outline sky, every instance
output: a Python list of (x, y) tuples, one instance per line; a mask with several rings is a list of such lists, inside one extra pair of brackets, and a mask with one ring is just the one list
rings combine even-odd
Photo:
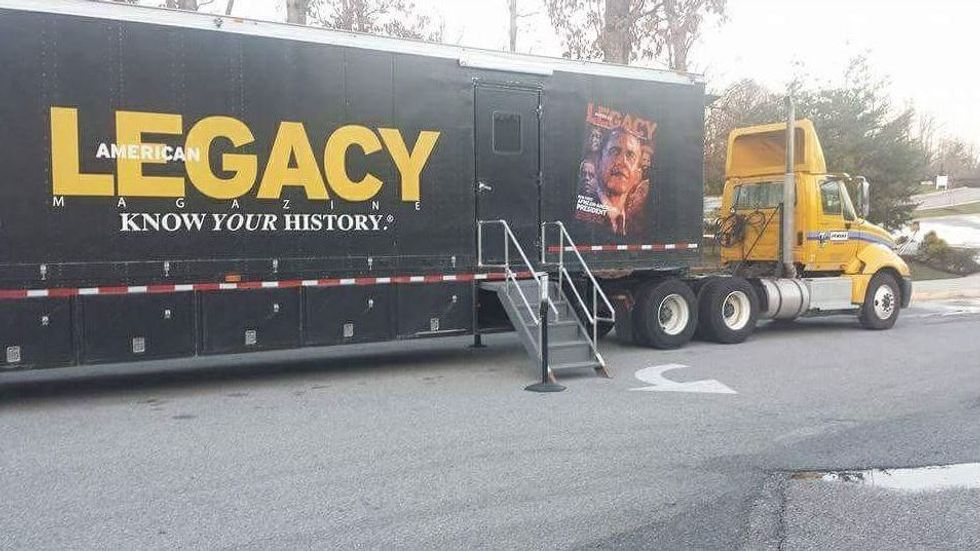
[[(866, 55), (876, 76), (888, 79), (890, 94), (897, 106), (912, 104), (920, 113), (935, 118), (937, 136), (956, 137), (980, 146), (980, 77), (969, 57), (977, 50), (980, 0), (729, 0), (726, 20), (708, 20), (699, 43), (692, 49), (692, 70), (706, 75), (709, 91), (717, 92), (740, 78), (753, 78), (778, 91), (796, 74), (807, 75), (814, 84), (842, 85), (848, 61), (858, 54)], [(508, 42), (507, 0), (414, 0), (419, 9), (444, 21), (444, 40), (458, 45), (504, 50)], [(552, 30), (541, 0), (518, 0), (519, 12), (529, 15), (520, 19), (518, 51), (558, 57), (562, 44)], [(280, 21), (285, 19), (284, 0), (236, 0), (234, 15)], [(226, 0), (216, 0), (208, 9), (222, 10)]]

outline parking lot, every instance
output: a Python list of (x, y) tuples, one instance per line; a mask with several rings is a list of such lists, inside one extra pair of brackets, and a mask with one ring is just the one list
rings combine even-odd
[(487, 349), (469, 349), (469, 339), (457, 338), (217, 359), (4, 374), (0, 387), (0, 548), (403, 548), (754, 548), (749, 521), (772, 473), (817, 469), (913, 466), (979, 461), (980, 311), (975, 301), (942, 301), (913, 306), (890, 332), (868, 332), (847, 316), (762, 327), (748, 343), (732, 346), (697, 343), (676, 351), (649, 350), (607, 339), (603, 350), (615, 377), (602, 379), (589, 371), (563, 379), (567, 392), (543, 395), (522, 391), (535, 377), (515, 336), (490, 335)]

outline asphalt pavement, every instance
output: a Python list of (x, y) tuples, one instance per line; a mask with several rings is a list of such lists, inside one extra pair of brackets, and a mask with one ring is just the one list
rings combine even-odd
[[(807, 536), (791, 529), (835, 501), (823, 487), (796, 489), (778, 481), (795, 471), (931, 465), (980, 461), (980, 307), (964, 299), (914, 304), (889, 332), (864, 331), (849, 316), (763, 326), (747, 343), (733, 346), (697, 343), (676, 351), (649, 350), (608, 340), (602, 346), (615, 377), (603, 380), (589, 371), (563, 378), (567, 392), (544, 395), (522, 391), (533, 378), (516, 337), (506, 334), (489, 336), (487, 349), (472, 350), (459, 338), (201, 360), (2, 374), (0, 388), (0, 549), (603, 549), (754, 549), (766, 536), (788, 549)], [(677, 384), (713, 380), (734, 393), (686, 392)], [(938, 528), (937, 546), (959, 542), (954, 521)], [(655, 371), (671, 385), (637, 379), (637, 371), (672, 364)], [(814, 506), (797, 511), (778, 508), (788, 494)], [(975, 503), (976, 493), (934, 498), (940, 503)], [(869, 522), (887, 522), (890, 508), (871, 509)], [(889, 549), (890, 540), (867, 539), (863, 549)]]

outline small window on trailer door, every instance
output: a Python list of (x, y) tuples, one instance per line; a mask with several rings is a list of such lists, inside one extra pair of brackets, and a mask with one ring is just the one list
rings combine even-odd
[(521, 114), (496, 111), (493, 114), (492, 139), (494, 152), (498, 154), (519, 154), (522, 150)]

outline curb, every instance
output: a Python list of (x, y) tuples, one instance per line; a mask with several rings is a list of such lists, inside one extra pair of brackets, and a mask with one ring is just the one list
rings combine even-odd
[(956, 299), (980, 298), (980, 289), (964, 289), (960, 290), (913, 291), (912, 298), (912, 303), (926, 301)]

